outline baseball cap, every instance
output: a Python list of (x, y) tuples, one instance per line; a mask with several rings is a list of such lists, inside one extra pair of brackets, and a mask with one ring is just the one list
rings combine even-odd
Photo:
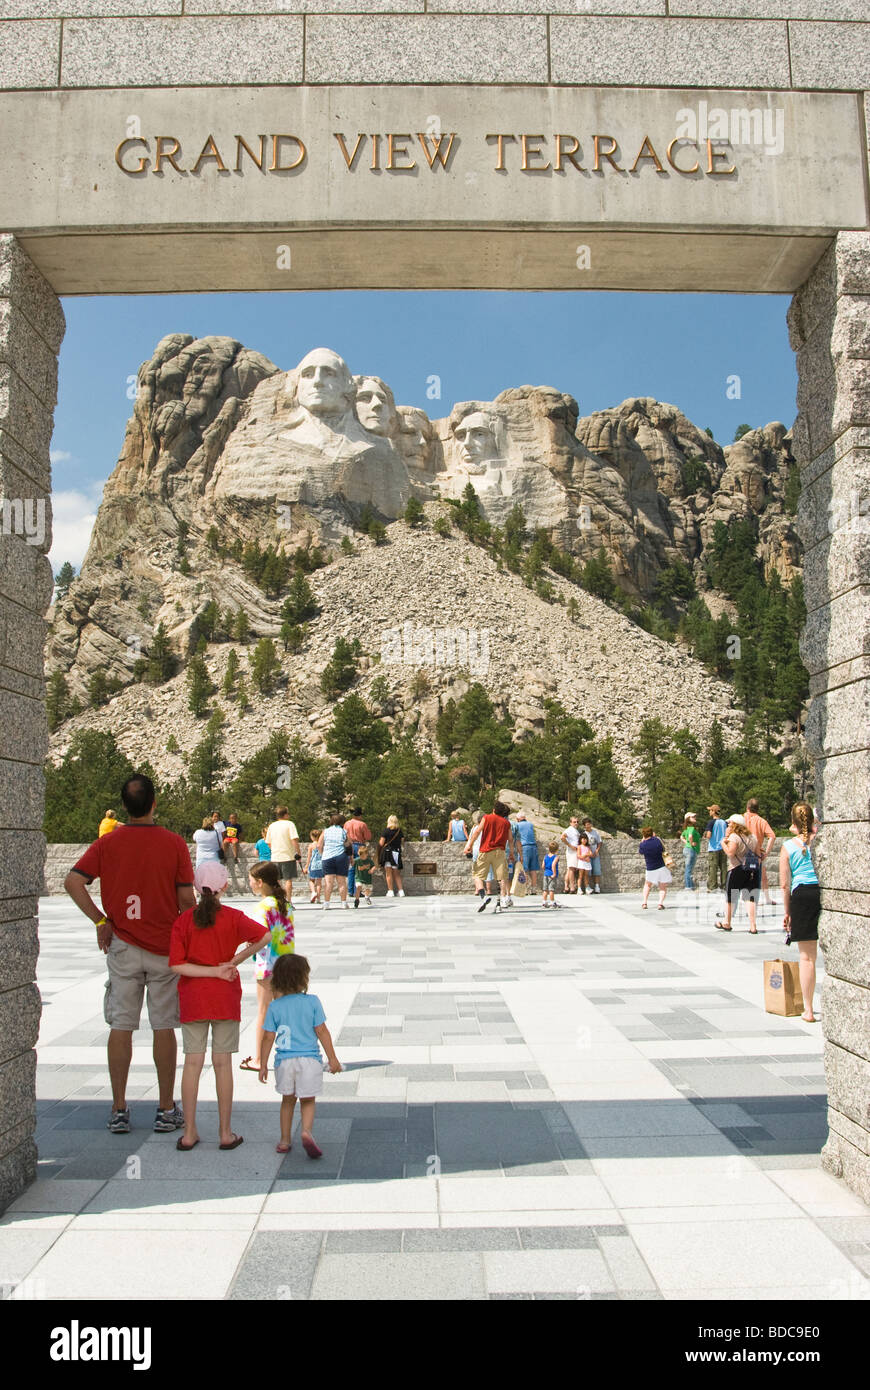
[(214, 892), (220, 892), (226, 887), (228, 880), (228, 872), (225, 865), (218, 860), (204, 862), (197, 866), (194, 875), (194, 885), (200, 891), (204, 888), (208, 888)]

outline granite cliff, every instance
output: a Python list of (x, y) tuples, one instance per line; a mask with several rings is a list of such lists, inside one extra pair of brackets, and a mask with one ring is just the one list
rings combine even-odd
[[(433, 535), (432, 524), (471, 483), (485, 519), (501, 528), (519, 506), (531, 533), (536, 528), (581, 563), (604, 552), (620, 589), (643, 605), (655, 595), (662, 572), (681, 562), (715, 613), (729, 610), (724, 597), (708, 589), (704, 558), (718, 520), (748, 519), (756, 530), (758, 558), (787, 582), (800, 570), (801, 550), (784, 502), (793, 464), (788, 431), (775, 422), (723, 449), (673, 406), (644, 397), (580, 418), (577, 400), (549, 386), (506, 389), (491, 402), (463, 401), (441, 420), (396, 403), (388, 385), (374, 376), (353, 376), (336, 353), (316, 348), (290, 373), (230, 338), (165, 337), (140, 370), (137, 397), (117, 466), (108, 482), (82, 571), (50, 613), (47, 670), (63, 673), (70, 695), (85, 703), (95, 671), (123, 688), (107, 704), (65, 721), (53, 736), (53, 754), (59, 756), (76, 727), (111, 727), (128, 753), (147, 754), (162, 772), (181, 770), (165, 747), (170, 732), (184, 752), (200, 737), (201, 723), (187, 709), (184, 667), (201, 641), (207, 604), (245, 610), (251, 640), (279, 634), (282, 594), (267, 595), (229, 552), (235, 541), (284, 554), (318, 545), (330, 562), (309, 575), (320, 609), (298, 654), (286, 655), (275, 695), (254, 697), (249, 713), (232, 712), (234, 766), (255, 751), (275, 727), (287, 727), (318, 749), (331, 716), (318, 682), (337, 636), (363, 634), (360, 694), (382, 673), (390, 683), (389, 719), (413, 724), (421, 741), (430, 744), (439, 707), (470, 678), (479, 679), (527, 737), (538, 726), (549, 695), (614, 737), (616, 760), (630, 779), (635, 770), (628, 746), (645, 714), (705, 731), (715, 716), (736, 733), (729, 685), (714, 678), (681, 646), (654, 638), (602, 601), (554, 574), (549, 602), (458, 534)], [(475, 672), (468, 660), (427, 664), (429, 686), (423, 698), (413, 659), (387, 635), (408, 624), (414, 629), (488, 632), (487, 668)], [(180, 671), (163, 685), (143, 685), (133, 677), (163, 623)], [(243, 659), (245, 642), (209, 643), (205, 659), (218, 685), (232, 648)], [(386, 524), (389, 544), (376, 545), (359, 534), (361, 519)], [(427, 525), (417, 529), (398, 521), (412, 497), (422, 505)], [(557, 603), (574, 600), (574, 622)]]

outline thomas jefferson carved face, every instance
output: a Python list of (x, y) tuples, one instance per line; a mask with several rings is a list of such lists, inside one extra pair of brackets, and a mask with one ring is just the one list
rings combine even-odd
[(355, 379), (357, 385), (356, 402), (357, 417), (365, 429), (371, 433), (381, 436), (390, 436), (395, 432), (397, 417), (394, 399), (391, 391), (382, 380), (376, 377), (359, 377)]
[(475, 411), (463, 417), (454, 428), (454, 437), (459, 447), (459, 452), (462, 463), (470, 472), (479, 473), (485, 471), (487, 462), (498, 458), (498, 448), (493, 429), (493, 421), (481, 411)]
[(346, 411), (353, 399), (354, 391), (353, 381), (346, 364), (337, 354), (327, 349), (318, 348), (309, 353), (302, 361), (297, 369), (296, 399), (298, 404), (311, 415), (322, 417), (339, 414)]

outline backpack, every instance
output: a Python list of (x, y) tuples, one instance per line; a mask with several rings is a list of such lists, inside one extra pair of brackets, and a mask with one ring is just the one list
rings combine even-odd
[(760, 870), (760, 859), (756, 852), (750, 849), (747, 842), (743, 841), (745, 849), (742, 866), (747, 872), (756, 873)]

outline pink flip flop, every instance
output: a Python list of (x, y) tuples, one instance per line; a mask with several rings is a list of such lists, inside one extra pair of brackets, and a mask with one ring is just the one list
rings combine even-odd
[(302, 1136), (302, 1144), (304, 1149), (309, 1158), (318, 1159), (322, 1156), (322, 1151), (311, 1138)]
[(283, 1142), (279, 1142), (276, 1146), (276, 1153), (286, 1153), (291, 1151), (292, 1145), (290, 1144), (284, 1144)]

